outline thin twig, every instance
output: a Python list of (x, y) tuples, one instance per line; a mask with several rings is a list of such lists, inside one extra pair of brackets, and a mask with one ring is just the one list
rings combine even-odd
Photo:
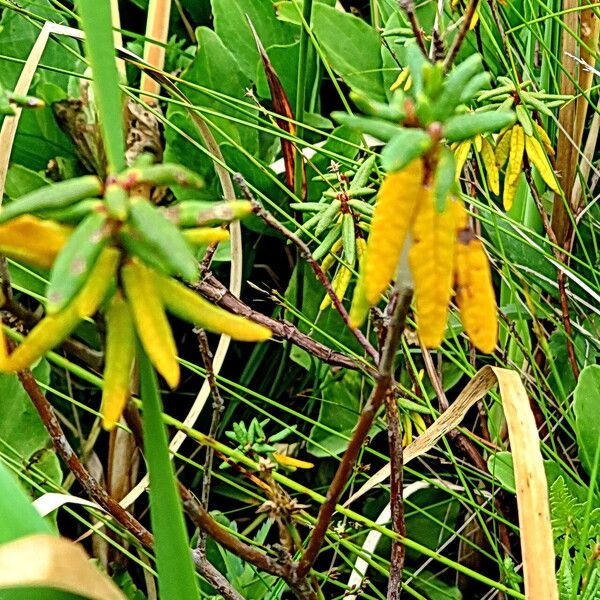
[(379, 372), (376, 385), (360, 415), (351, 439), (328, 490), (325, 501), (321, 506), (311, 537), (303, 556), (296, 567), (296, 575), (301, 578), (305, 576), (313, 565), (323, 544), (327, 530), (336, 507), (353, 469), (362, 446), (370, 430), (377, 413), (393, 384), (392, 370), (397, 348), (404, 326), (405, 319), (410, 303), (401, 301), (388, 328), (379, 366)]
[(280, 223), (275, 217), (260, 205), (248, 187), (244, 179), (239, 173), (234, 176), (235, 182), (239, 185), (246, 199), (250, 201), (253, 205), (254, 213), (273, 229), (277, 231), (289, 240), (299, 249), (301, 258), (308, 262), (315, 275), (324, 288), (331, 299), (334, 306), (348, 327), (359, 343), (367, 353), (374, 361), (378, 362), (378, 352), (359, 329), (350, 326), (349, 316), (347, 311), (333, 289), (331, 283), (328, 278), (312, 255), (307, 245), (297, 236)]
[(83, 465), (69, 443), (56, 416), (53, 408), (39, 387), (30, 370), (24, 370), (17, 374), (25, 391), (31, 400), (52, 440), (56, 452), (65, 463), (89, 496), (111, 515), (132, 535), (147, 548), (151, 548), (153, 543), (153, 535), (100, 486)]
[[(402, 434), (396, 395), (390, 388), (385, 395), (385, 403), (390, 459), (390, 505), (393, 531), (399, 535), (401, 539), (393, 539), (392, 544), (387, 599), (396, 600), (400, 599), (400, 589), (404, 564), (405, 550), (402, 540), (406, 533), (404, 514), (403, 485), (403, 457)], [(390, 322), (391, 331), (388, 330), (388, 335), (396, 336), (396, 346), (399, 342), (400, 337), (405, 325), (405, 318), (409, 310), (413, 295), (412, 289), (398, 289), (398, 296)]]
[[(183, 503), (184, 509), (194, 524), (213, 538), (217, 543), (258, 568), (272, 575), (284, 578), (289, 577), (289, 566), (281, 564), (261, 551), (247, 544), (227, 531), (215, 521), (188, 489), (179, 483), (179, 492)], [(204, 554), (197, 550), (193, 550), (193, 555)]]
[(423, 31), (418, 20), (413, 0), (399, 0), (399, 5), (406, 15), (417, 43), (422, 51), (425, 57), (428, 57), (428, 53), (426, 47), (423, 35)]
[(272, 331), (275, 337), (288, 340), (324, 362), (333, 366), (345, 367), (354, 370), (364, 370), (372, 375), (376, 373), (375, 369), (365, 363), (333, 350), (300, 331), (288, 321), (274, 319), (254, 310), (234, 295), (217, 279), (212, 274), (207, 274), (205, 278), (192, 287), (210, 301), (235, 314), (243, 316), (254, 322), (264, 325)]
[(477, 9), (480, 0), (471, 0), (468, 5), (463, 17), (463, 22), (445, 59), (443, 64), (445, 72), (449, 71), (460, 50), (466, 36), (470, 28), (470, 25)]
[[(206, 377), (210, 386), (213, 404), (212, 405), (213, 411), (208, 436), (216, 440), (216, 437), (221, 415), (224, 409), (224, 403), (217, 384), (213, 368), (212, 360), (213, 356), (210, 349), (207, 336), (205, 330), (199, 329), (197, 333), (200, 351), (206, 371)], [(208, 511), (209, 498), (214, 454), (214, 449), (207, 446), (204, 464), (200, 501), (203, 508)], [(205, 551), (206, 539), (206, 534), (203, 530), (199, 537), (197, 547), (198, 551), (202, 553)]]

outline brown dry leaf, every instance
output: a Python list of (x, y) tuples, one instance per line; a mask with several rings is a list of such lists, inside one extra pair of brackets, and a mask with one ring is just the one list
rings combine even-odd
[(41, 587), (58, 589), (94, 600), (125, 600), (125, 597), (113, 582), (94, 567), (82, 547), (66, 539), (46, 534), (38, 534), (24, 537), (0, 546), (0, 589), (19, 587)]
[[(486, 366), (477, 372), (458, 397), (450, 406), (427, 430), (404, 450), (404, 464), (431, 450), (442, 436), (458, 426), (471, 406), (486, 395), (492, 388), (498, 385), (508, 428), (514, 467), (524, 572), (526, 597), (535, 600), (558, 600), (558, 594), (555, 572), (555, 559), (549, 509), (548, 492), (537, 428), (527, 395), (518, 373), (507, 369)], [(346, 507), (390, 476), (389, 463), (374, 475), (344, 503)]]

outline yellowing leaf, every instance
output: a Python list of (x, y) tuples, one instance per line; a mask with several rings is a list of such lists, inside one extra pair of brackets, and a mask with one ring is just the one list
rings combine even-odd
[(505, 132), (500, 135), (497, 140), (495, 148), (495, 158), (496, 164), (498, 168), (502, 168), (508, 159), (509, 154), (510, 150), (510, 144), (511, 140), (512, 128)]
[[(332, 288), (340, 300), (343, 300), (351, 279), (352, 271), (341, 264), (332, 282)], [(327, 292), (318, 310), (326, 310), (332, 302), (331, 298)]]
[(435, 207), (431, 191), (429, 187), (419, 208), (412, 228), (413, 244), (409, 253), (409, 261), (414, 283), (414, 292), (416, 308), (417, 329), (423, 344), (431, 348), (439, 347), (443, 339), (448, 315), (448, 308), (452, 292), (456, 228), (456, 207), (452, 205), (456, 200), (449, 200), (444, 211), (440, 213)]
[(461, 176), (464, 165), (466, 161), (472, 144), (470, 140), (466, 140), (461, 142), (456, 146), (455, 153), (456, 167), (456, 171), (455, 175), (457, 179)]
[(525, 141), (527, 157), (536, 168), (547, 185), (555, 192), (559, 192), (559, 187), (557, 184), (555, 175), (549, 160), (541, 144), (534, 137), (526, 136)]
[(314, 467), (314, 464), (310, 462), (304, 461), (291, 457), (278, 453), (273, 453), (273, 458), (280, 464), (286, 467), (306, 469), (310, 469)]
[(493, 352), (497, 344), (498, 327), (497, 318), (497, 309), (488, 259), (482, 244), (471, 232), (467, 231), (460, 234), (457, 242), (456, 257), (456, 298), (465, 330), (472, 342), (482, 352), (489, 353)]
[(43, 220), (30, 215), (24, 215), (0, 225), (0, 253), (14, 259), (19, 260), (31, 265), (43, 268), (50, 268), (71, 233), (72, 229), (49, 220)]
[(522, 163), (525, 146), (525, 136), (521, 126), (516, 125), (511, 129), (508, 162), (504, 184), (503, 199), (503, 205), (505, 210), (510, 210), (512, 206), (517, 190), (519, 177), (522, 171)]
[(103, 420), (103, 427), (107, 430), (111, 430), (118, 421), (129, 397), (131, 372), (135, 356), (135, 333), (133, 319), (128, 304), (119, 291), (113, 298), (106, 314), (106, 323), (107, 327), (104, 378), (101, 413)]
[(535, 127), (544, 146), (549, 156), (554, 156), (555, 152), (551, 141), (547, 133), (543, 127), (534, 121)]
[(423, 167), (421, 159), (413, 161), (400, 171), (387, 174), (379, 192), (374, 214), (364, 262), (364, 294), (370, 305), (376, 304), (390, 282), (394, 278), (397, 266), (408, 232), (414, 218), (415, 209), (423, 197)]
[(482, 141), (481, 152), (481, 157), (486, 172), (489, 189), (496, 195), (499, 195), (500, 191), (499, 176), (499, 171), (497, 166), (493, 148), (489, 142), (484, 138)]
[(151, 362), (172, 389), (178, 386), (180, 375), (176, 347), (172, 332), (164, 310), (163, 304), (153, 278), (151, 270), (138, 260), (133, 259), (121, 269), (122, 281), (140, 340)]

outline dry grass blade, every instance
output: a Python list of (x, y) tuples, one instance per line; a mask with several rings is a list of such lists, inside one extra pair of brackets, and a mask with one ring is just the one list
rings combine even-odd
[[(15, 93), (21, 95), (27, 95), (37, 68), (46, 47), (50, 34), (56, 26), (54, 23), (46, 22), (36, 40), (24, 65), (14, 90)], [(5, 117), (0, 132), (0, 203), (1, 205), (7, 176), (12, 149), (22, 110), (24, 110), (20, 107), (16, 106), (14, 109), (15, 115)]]
[(125, 597), (112, 581), (93, 566), (82, 547), (65, 539), (45, 534), (36, 534), (15, 540), (0, 547), (0, 589), (31, 587), (42, 587), (66, 591), (93, 600), (125, 600)]
[[(427, 430), (404, 450), (404, 464), (432, 449), (442, 436), (458, 426), (468, 410), (498, 383), (500, 389), (511, 445), (517, 490), (517, 500), (521, 533), (521, 543), (525, 575), (525, 588), (527, 597), (533, 599), (553, 600), (558, 598), (555, 574), (553, 541), (550, 520), (547, 485), (540, 448), (538, 433), (525, 389), (517, 373), (510, 370), (486, 366), (479, 371), (450, 406)], [(389, 477), (391, 468), (387, 465), (372, 477), (344, 503), (346, 507)]]

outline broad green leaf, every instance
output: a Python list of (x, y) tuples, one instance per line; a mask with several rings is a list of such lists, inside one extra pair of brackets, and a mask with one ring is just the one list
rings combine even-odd
[[(57, 155), (74, 156), (73, 148), (68, 138), (62, 132), (56, 123), (50, 105), (44, 108), (23, 111), (11, 156), (13, 162), (24, 164), (35, 170), (45, 169), (49, 160)], [(41, 25), (14, 10), (4, 8), (0, 22), (0, 55), (5, 56), (0, 71), (0, 84), (8, 89), (13, 89), (23, 68), (23, 62), (28, 57), (41, 29)], [(40, 62), (51, 69), (38, 68), (32, 87), (29, 92), (35, 94), (39, 85), (49, 81), (63, 89), (67, 89), (69, 76), (60, 70), (79, 72), (83, 71), (83, 64), (77, 57), (78, 45), (76, 41), (62, 36), (59, 40), (49, 39)], [(67, 24), (63, 14), (54, 8), (49, 0), (40, 0), (33, 3), (28, 3), (27, 8), (43, 18), (59, 24)]]
[[(258, 151), (258, 135), (255, 128), (231, 121), (231, 117), (247, 122), (254, 120), (254, 111), (250, 110), (250, 115), (238, 109), (236, 102), (229, 102), (226, 97), (243, 100), (247, 89), (251, 84), (250, 79), (242, 73), (233, 55), (223, 44), (219, 37), (210, 29), (202, 27), (197, 30), (198, 52), (191, 64), (182, 75), (182, 79), (207, 89), (207, 93), (182, 84), (181, 88), (195, 106), (217, 112), (223, 116), (205, 115), (206, 121), (217, 141), (241, 146), (254, 157)], [(214, 190), (219, 189), (215, 179), (213, 164), (211, 158), (185, 139), (171, 127), (167, 127), (165, 134), (167, 142), (165, 159), (175, 161), (187, 166), (204, 176), (208, 190), (212, 184)], [(169, 120), (203, 147), (196, 127), (182, 108), (169, 108), (168, 115)], [(175, 192), (179, 200), (189, 198), (191, 193), (177, 188)], [(217, 92), (218, 97), (210, 92)]]
[(275, 8), (270, 0), (211, 0), (214, 18), (214, 24), (216, 32), (227, 49), (234, 54), (241, 70), (248, 79), (254, 79), (256, 75), (256, 67), (259, 61), (258, 50), (248, 22), (250, 20), (265, 49), (275, 45), (282, 46), (292, 44), (299, 36), (299, 28), (277, 19)]
[(22, 487), (18, 484), (15, 476), (4, 464), (0, 462), (0, 498), (0, 513), (2, 517), (0, 521), (0, 545), (26, 536), (41, 533), (51, 534), (49, 526), (37, 512)]
[(513, 493), (516, 493), (513, 462), (511, 453), (507, 451), (500, 451), (493, 454), (488, 458), (488, 468), (492, 476), (498, 479), (505, 488)]
[[(0, 374), (0, 413), (2, 417), (0, 421), (0, 440), (26, 462), (33, 464), (44, 473), (49, 480), (59, 484), (62, 479), (62, 474), (59, 462), (52, 448), (52, 442), (36, 410), (20, 382), (16, 374)], [(47, 360), (41, 360), (33, 370), (33, 374), (43, 387), (48, 385), (50, 377), (50, 368)]]
[(5, 186), (5, 193), (12, 199), (19, 197), (46, 185), (50, 183), (43, 175), (24, 166), (19, 164), (11, 164), (8, 170)]
[(458, 587), (447, 584), (433, 573), (428, 571), (420, 572), (419, 577), (414, 579), (414, 587), (425, 595), (428, 600), (462, 600), (463, 595)]
[(140, 349), (140, 375), (144, 425), (145, 456), (148, 464), (150, 487), (150, 508), (152, 528), (154, 535), (159, 590), (161, 598), (198, 598), (198, 591), (188, 538), (182, 512), (182, 507), (177, 490), (175, 475), (169, 452), (165, 426), (162, 420), (162, 407), (156, 374), (147, 356)]
[(385, 101), (386, 97), (382, 74), (382, 61), (380, 49), (381, 44), (379, 34), (363, 20), (351, 14), (337, 10), (336, 8), (317, 3), (313, 8), (313, 31), (328, 61), (334, 70), (351, 88), (368, 96), (378, 101)]
[[(327, 457), (342, 453), (348, 445), (348, 440), (356, 423), (357, 417), (360, 411), (361, 401), (361, 379), (358, 373), (348, 371), (343, 377), (337, 378), (330, 376), (322, 391), (322, 398), (318, 421), (311, 431), (308, 451), (316, 457)], [(327, 430), (322, 429), (319, 425), (323, 425), (342, 434), (338, 435)]]
[(587, 473), (591, 475), (600, 440), (600, 421), (598, 417), (600, 410), (600, 365), (590, 365), (581, 372), (574, 394), (575, 427), (578, 446), (578, 454)]
[(99, 121), (106, 151), (109, 172), (120, 172), (125, 166), (125, 160), (124, 156), (125, 144), (122, 117), (123, 107), (119, 82), (119, 76), (116, 65), (112, 28), (111, 9), (110, 3), (93, 0), (79, 0), (78, 8), (86, 38), (85, 42), (86, 54), (92, 68), (94, 81), (94, 92), (99, 115)]

